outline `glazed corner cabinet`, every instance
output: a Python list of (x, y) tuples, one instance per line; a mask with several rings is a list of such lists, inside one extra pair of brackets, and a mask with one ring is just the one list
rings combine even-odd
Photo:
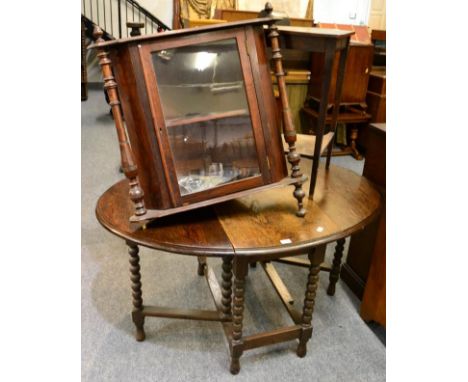
[[(297, 216), (304, 216), (302, 183), (306, 180), (299, 168), (300, 157), (295, 150), (296, 136), (287, 99), (276, 21), (272, 17), (180, 30), (105, 42), (99, 27), (94, 30), (95, 43), (90, 47), (98, 50), (98, 55), (117, 130), (121, 153), (122, 167), (129, 182), (131, 199), (135, 209), (131, 221), (145, 221), (239, 197), (249, 193), (267, 188), (294, 185), (293, 195), (298, 201)], [(266, 37), (270, 41), (281, 100), (283, 133), (289, 149), (287, 158), (293, 168), (289, 177), (281, 140), (280, 127), (276, 115), (269, 61), (266, 54)]]

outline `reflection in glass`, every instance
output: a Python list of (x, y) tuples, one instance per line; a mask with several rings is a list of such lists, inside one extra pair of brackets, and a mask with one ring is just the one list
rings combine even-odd
[(159, 92), (166, 121), (195, 116), (202, 116), (235, 110), (248, 110), (242, 73), (237, 46), (236, 39), (228, 39), (219, 41), (170, 49), (153, 53), (153, 61), (156, 72)]
[(232, 117), (169, 128), (169, 137), (174, 159), (181, 195), (189, 194), (202, 191), (230, 182), (253, 176), (260, 175), (254, 139), (250, 127), (250, 117)]
[(185, 195), (206, 190), (230, 182), (260, 175), (258, 160), (237, 46), (236, 39), (218, 41), (170, 49), (153, 53), (153, 61), (158, 83), (158, 87), (181, 194)]

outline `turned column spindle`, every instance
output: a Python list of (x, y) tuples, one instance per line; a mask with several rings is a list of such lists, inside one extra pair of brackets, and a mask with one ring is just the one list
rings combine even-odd
[(232, 288), (232, 257), (224, 257), (222, 267), (222, 282), (221, 286), (222, 292), (222, 299), (223, 313), (224, 317), (231, 317)]
[(138, 246), (132, 243), (127, 242), (128, 248), (128, 252), (130, 256), (130, 266), (132, 295), (133, 299), (133, 304), (132, 319), (136, 327), (136, 337), (137, 341), (143, 341), (145, 338), (144, 327), (143, 303), (142, 294), (142, 287), (140, 269), (139, 260), (140, 262), (139, 254), (139, 250)]
[(305, 357), (307, 350), (306, 345), (312, 334), (312, 327), (311, 322), (315, 303), (316, 293), (318, 285), (320, 268), (320, 263), (314, 264), (313, 254), (309, 252), (309, 259), (311, 263), (309, 270), (302, 315), (302, 332), (300, 338), (298, 347), (296, 352), (299, 357)]
[[(282, 108), (282, 121), (284, 138), (289, 147), (287, 158), (292, 167), (291, 177), (298, 180), (294, 183), (295, 189), (293, 193), (298, 202), (298, 210), (295, 214), (300, 217), (305, 216), (306, 211), (303, 205), (303, 199), (305, 196), (302, 186), (304, 179), (299, 166), (300, 160), (300, 155), (296, 150), (295, 142), (297, 141), (296, 132), (293, 123), (291, 111), (287, 95), (285, 79), (284, 78), (285, 75), (282, 64), (282, 56), (280, 52), (278, 27), (274, 23), (270, 23), (268, 31), (268, 37), (271, 43), (272, 54), (277, 82)], [(271, 4), (267, 2), (265, 10), (272, 12)]]
[(341, 239), (337, 241), (335, 249), (334, 258), (332, 264), (332, 266), (329, 277), (329, 285), (327, 289), (327, 294), (331, 296), (335, 295), (336, 284), (339, 279), (341, 270), (341, 262), (343, 255), (345, 239)]
[[(106, 51), (102, 48), (98, 48), (97, 55), (102, 72), (104, 81), (104, 87), (109, 99), (109, 104), (111, 108), (114, 119), (120, 147), (121, 159), (121, 166), (123, 171), (129, 182), (130, 189), (129, 194), (135, 208), (135, 215), (140, 216), (146, 214), (146, 210), (143, 198), (144, 194), (138, 179), (138, 169), (135, 163), (134, 157), (127, 136), (123, 121), (117, 89), (117, 84), (112, 72), (111, 62)], [(93, 35), (97, 44), (105, 42), (102, 37), (103, 33), (102, 29), (95, 25)]]

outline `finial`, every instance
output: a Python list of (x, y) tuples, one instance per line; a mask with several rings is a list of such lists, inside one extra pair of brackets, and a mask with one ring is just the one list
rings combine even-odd
[(273, 18), (277, 19), (276, 24), (279, 25), (290, 25), (290, 20), (287, 14), (283, 12), (273, 12), (273, 7), (270, 1), (265, 4), (265, 8), (261, 10), (257, 17), (262, 18)]
[(96, 42), (99, 43), (106, 41), (102, 38), (104, 32), (103, 31), (100, 27), (96, 25), (93, 30), (93, 36)]
[(145, 24), (144, 23), (138, 22), (127, 22), (127, 27), (130, 28), (131, 28), (130, 36), (133, 37), (137, 36), (141, 36), (141, 31), (139, 30), (145, 26)]

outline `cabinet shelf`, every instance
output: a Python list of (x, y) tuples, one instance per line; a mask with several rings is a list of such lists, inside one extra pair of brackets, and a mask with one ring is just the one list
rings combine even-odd
[(172, 127), (203, 122), (212, 121), (225, 118), (239, 117), (242, 116), (248, 117), (250, 115), (248, 109), (240, 109), (238, 110), (228, 111), (226, 112), (214, 113), (206, 115), (200, 115), (189, 117), (178, 118), (170, 119), (166, 121), (166, 127)]

